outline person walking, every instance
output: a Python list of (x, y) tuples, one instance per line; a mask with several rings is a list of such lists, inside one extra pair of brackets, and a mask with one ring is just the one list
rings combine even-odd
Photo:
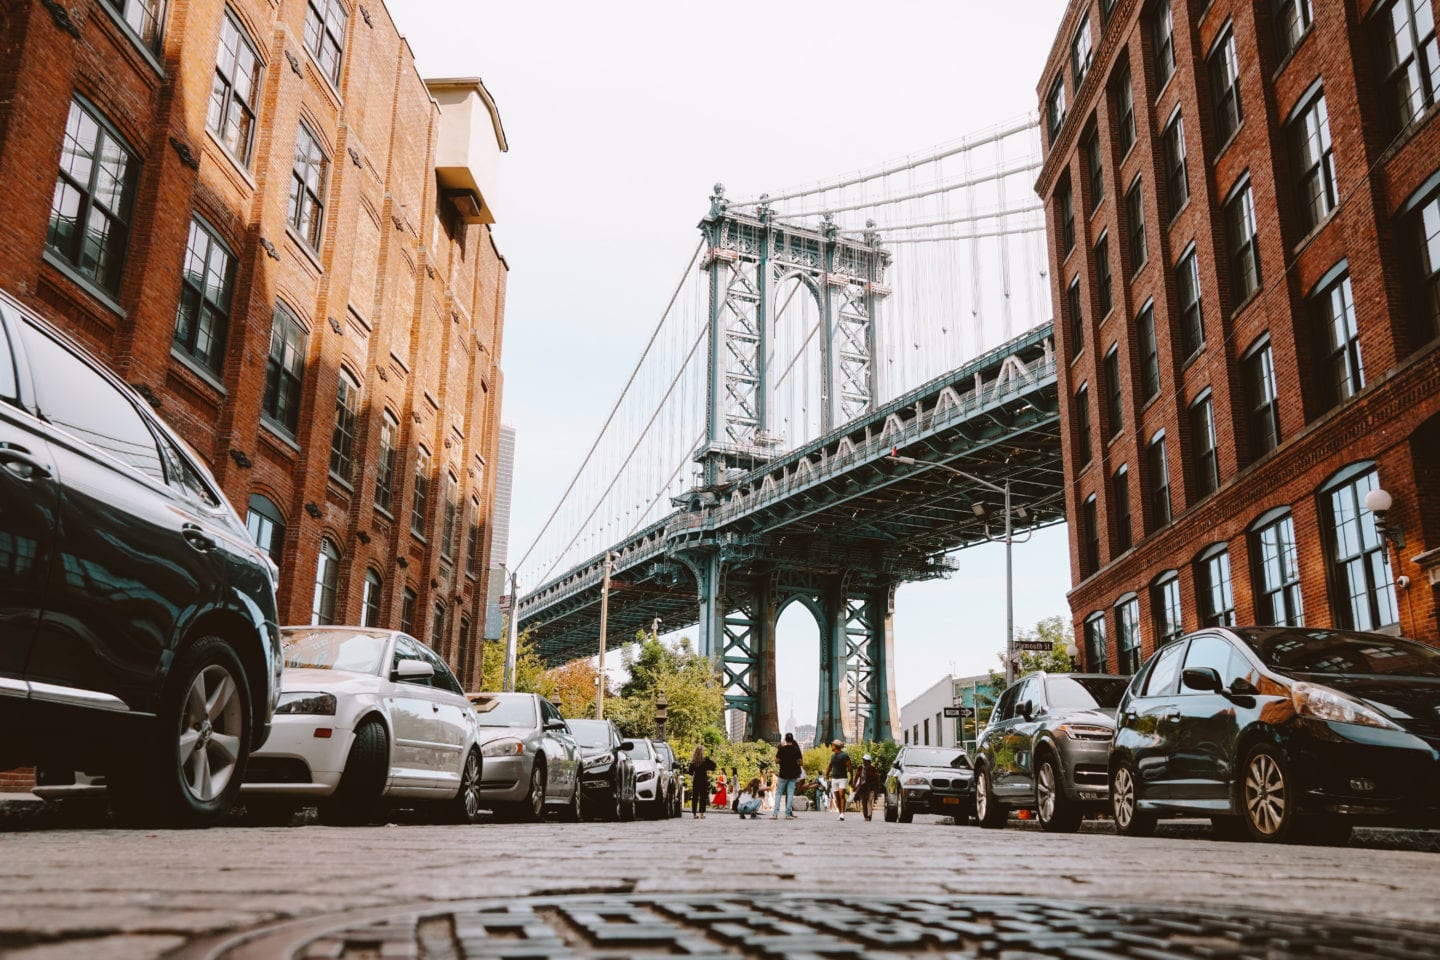
[(691, 802), (692, 818), (704, 818), (706, 807), (711, 797), (709, 773), (717, 768), (715, 762), (707, 756), (703, 745), (697, 744), (691, 756), (690, 769), (692, 780)]
[(831, 792), (836, 801), (840, 821), (845, 820), (846, 794), (853, 765), (850, 756), (843, 750), (844, 744), (842, 740), (836, 739), (831, 742), (832, 753), (829, 764), (828, 771)]
[(859, 804), (865, 820), (870, 821), (872, 817), (875, 800), (880, 788), (880, 775), (878, 769), (874, 766), (872, 755), (867, 753), (862, 756), (862, 763), (856, 779), (854, 790), (855, 799)]
[(802, 759), (802, 752), (795, 740), (793, 733), (787, 733), (782, 744), (777, 748), (776, 759), (778, 770), (778, 778), (772, 819), (778, 819), (780, 810), (780, 798), (785, 797), (785, 814), (787, 819), (794, 819), (793, 805), (797, 782), (803, 774)]
[(763, 790), (760, 777), (753, 777), (745, 786), (743, 791), (738, 795), (736, 808), (740, 818), (745, 819), (747, 815), (752, 819), (757, 819), (762, 802)]

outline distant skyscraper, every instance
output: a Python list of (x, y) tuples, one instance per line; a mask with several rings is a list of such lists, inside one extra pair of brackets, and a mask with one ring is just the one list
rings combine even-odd
[(490, 586), (485, 627), (485, 640), (499, 640), (503, 634), (504, 616), (499, 608), (499, 597), (509, 589), (509, 582), (503, 567), (507, 562), (517, 432), (514, 426), (502, 423), (496, 460), (496, 481), (490, 533), (491, 539), (491, 565)]

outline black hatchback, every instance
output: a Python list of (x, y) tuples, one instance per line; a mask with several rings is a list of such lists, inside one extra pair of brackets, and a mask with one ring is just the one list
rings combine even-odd
[(104, 772), (116, 811), (126, 820), (188, 825), (211, 824), (228, 810), (240, 786), (248, 753), (266, 739), (278, 691), (280, 666), (274, 567), (253, 541), (199, 458), (156, 417), (144, 401), (73, 341), (0, 294), (0, 732), (0, 770), (23, 764)]
[(1440, 649), (1388, 635), (1287, 627), (1231, 627), (1198, 631), (1160, 650), (1134, 679), (1117, 710), (1117, 731), (1110, 759), (1110, 793), (1116, 825), (1123, 834), (1148, 835), (1160, 816), (1211, 816), (1219, 836), (1267, 841), (1301, 839), (1343, 843), (1355, 822), (1384, 823), (1431, 827), (1440, 825)]

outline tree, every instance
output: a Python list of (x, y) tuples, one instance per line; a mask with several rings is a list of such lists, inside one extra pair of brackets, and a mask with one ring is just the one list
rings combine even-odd
[[(1074, 669), (1074, 662), (1066, 650), (1073, 642), (1073, 629), (1070, 623), (1059, 616), (1051, 616), (1039, 621), (1032, 630), (1023, 630), (1017, 633), (1015, 639), (1017, 643), (1024, 641), (1049, 641), (1052, 647), (1048, 652), (1028, 651), (1020, 652), (1015, 675), (1017, 679), (1035, 672), (1067, 672)], [(990, 673), (992, 687), (997, 690), (1003, 689), (1003, 673), (991, 669)], [(1004, 652), (998, 655), (1003, 665)]]
[(596, 662), (588, 658), (581, 658), (551, 669), (544, 675), (550, 699), (555, 702), (562, 715), (568, 718), (593, 718), (599, 672)]
[[(515, 690), (519, 692), (529, 692), (549, 696), (549, 687), (546, 680), (547, 667), (536, 651), (529, 631), (522, 631), (517, 639)], [(481, 688), (486, 692), (498, 692), (503, 690), (505, 647), (503, 640), (499, 643), (487, 646), (482, 664)]]
[(664, 692), (667, 702), (667, 738), (675, 743), (693, 745), (701, 740), (705, 728), (719, 728), (723, 722), (724, 698), (719, 674), (709, 658), (697, 653), (685, 637), (672, 647), (647, 637), (639, 643), (637, 650), (625, 650), (621, 657), (629, 668), (629, 678), (613, 701), (607, 703), (606, 713), (626, 736), (645, 737), (653, 735), (657, 694)]

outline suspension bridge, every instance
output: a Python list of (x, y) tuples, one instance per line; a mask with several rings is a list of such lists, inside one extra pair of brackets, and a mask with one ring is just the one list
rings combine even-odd
[(774, 633), (781, 611), (798, 602), (811, 612), (821, 631), (817, 738), (893, 738), (898, 718), (893, 685), (895, 591), (898, 585), (953, 573), (952, 552), (991, 539), (1005, 524), (1004, 507), (986, 487), (1009, 486), (1017, 530), (1064, 520), (1057, 388), (1043, 215), (1031, 185), (1041, 162), (1036, 121), (1026, 118), (911, 157), (787, 192), (732, 202), (718, 183), (699, 227), (701, 238), (594, 442), (518, 567), (534, 586), (519, 600), (517, 617), (553, 664), (596, 653), (603, 595), (612, 636), (627, 638), (661, 618), (667, 631), (697, 626), (700, 650), (722, 665), (728, 706), (745, 713), (747, 737), (778, 738)]

